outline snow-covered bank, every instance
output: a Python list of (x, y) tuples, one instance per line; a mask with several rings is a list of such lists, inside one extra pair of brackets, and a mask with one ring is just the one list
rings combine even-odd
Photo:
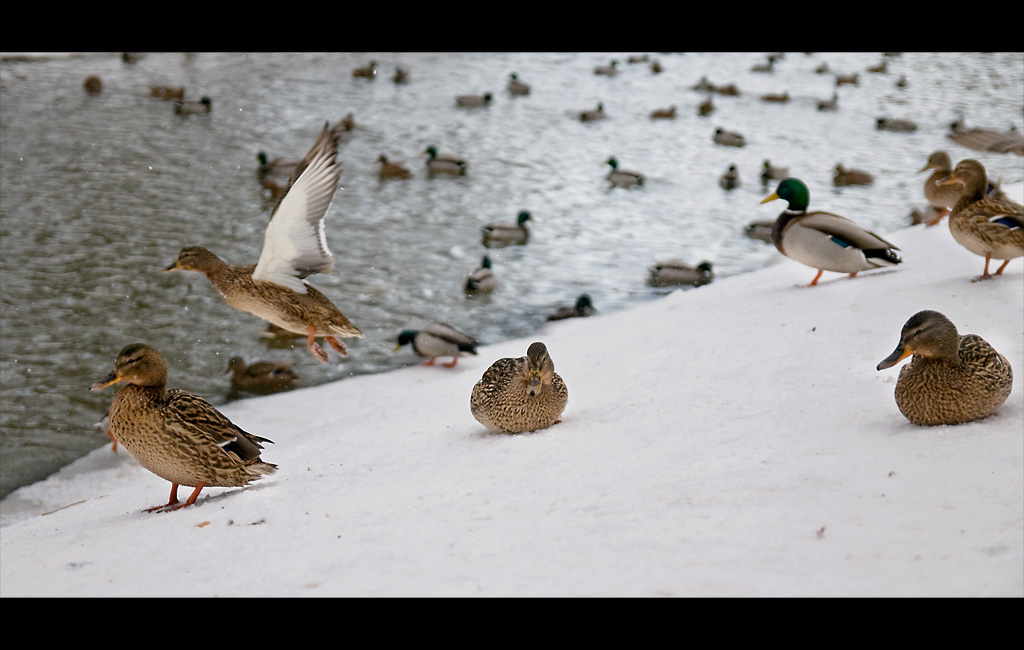
[[(618, 313), (552, 323), (534, 337), (487, 346), (452, 369), (419, 366), (231, 404), (223, 411), (243, 428), (276, 441), (262, 455), (280, 471), (247, 489), (205, 489), (196, 506), (163, 515), (140, 512), (166, 500), (169, 485), (122, 454), (99, 449), (43, 482), (21, 488), (4, 501), (0, 546), (0, 596), (1024, 596), (1024, 260), (1011, 261), (1003, 278), (972, 284), (985, 262), (955, 244), (945, 226), (915, 226), (887, 236), (902, 249), (903, 265), (848, 278), (828, 272), (816, 288), (800, 288), (815, 272), (791, 260)], [(971, 424), (927, 428), (912, 425), (898, 412), (892, 395), (899, 367), (878, 373), (874, 366), (894, 349), (904, 322), (921, 308), (942, 311), (965, 333), (978, 333), (1008, 358), (1017, 376), (1012, 395), (994, 416)], [(471, 387), (495, 358), (524, 355), (531, 340), (543, 340), (570, 392), (562, 423), (539, 432), (514, 436), (491, 434), (468, 411)]]

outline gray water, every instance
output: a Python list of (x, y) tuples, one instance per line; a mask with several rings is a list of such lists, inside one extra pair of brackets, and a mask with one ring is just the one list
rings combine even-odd
[[(970, 126), (1023, 127), (1024, 61), (1020, 53), (971, 54), (787, 53), (770, 74), (751, 72), (764, 53), (653, 53), (665, 71), (626, 62), (629, 53), (152, 53), (129, 65), (117, 53), (51, 57), (7, 57), (0, 61), (0, 388), (0, 497), (109, 442), (96, 426), (115, 391), (89, 392), (88, 386), (111, 370), (116, 353), (129, 342), (146, 341), (166, 355), (171, 368), (170, 383), (220, 404), (233, 399), (225, 371), (229, 357), (291, 361), (310, 386), (419, 363), (408, 348), (392, 352), (398, 331), (442, 320), (488, 343), (535, 334), (548, 313), (586, 291), (604, 314), (657, 298), (670, 290), (647, 287), (647, 267), (657, 259), (711, 260), (718, 278), (751, 271), (778, 259), (773, 247), (742, 235), (748, 221), (775, 217), (784, 205), (758, 203), (773, 190), (757, 180), (763, 159), (788, 168), (811, 187), (812, 206), (840, 213), (884, 234), (909, 225), (909, 212), (924, 205), (920, 169), (933, 149), (983, 160), (992, 176), (1010, 184), (1024, 179), (1020, 156), (974, 153), (946, 139), (949, 122), (963, 117)], [(350, 111), (358, 127), (341, 148), (342, 186), (326, 219), (328, 242), (337, 260), (332, 274), (311, 279), (366, 335), (347, 341), (350, 356), (321, 365), (299, 344), (275, 348), (259, 337), (266, 323), (227, 306), (200, 273), (161, 273), (184, 245), (204, 245), (232, 264), (255, 262), (271, 206), (261, 198), (254, 154), (300, 158), (326, 121), (335, 122)], [(488, 251), (480, 245), (479, 227), (491, 221), (511, 221), (524, 208), (534, 216), (529, 244)], [(189, 98), (212, 97), (212, 114), (184, 117), (147, 91), (152, 84), (184, 85)], [(465, 178), (428, 178), (419, 154), (430, 144), (470, 160)], [(502, 286), (488, 298), (466, 298), (460, 284), (489, 252)], [(610, 189), (604, 179), (608, 156), (648, 177), (640, 190)], [(707, 95), (690, 89), (703, 75), (715, 84), (736, 83), (740, 97), (714, 96), (717, 112), (699, 118), (696, 108)], [(831, 170), (838, 162), (876, 174), (873, 187), (833, 188)], [(381, 152), (415, 171), (411, 180), (379, 182), (376, 159)], [(881, 115), (911, 119), (920, 127), (912, 134), (875, 130)], [(491, 91), (495, 99), (487, 109), (456, 108), (454, 96)], [(746, 148), (722, 147), (711, 142), (717, 126), (745, 134)], [(533, 87), (531, 96), (511, 98), (503, 89), (511, 71)], [(836, 88), (833, 75), (813, 72), (824, 61), (837, 73), (859, 73), (860, 84)], [(743, 187), (726, 193), (716, 181), (731, 163), (739, 168)], [(582, 124), (573, 115), (602, 101), (610, 119)], [(377, 60), (378, 79), (353, 79), (351, 69)], [(614, 79), (593, 75), (593, 68), (614, 58), (621, 63)], [(81, 84), (92, 73), (103, 78), (103, 93), (88, 96)], [(839, 92), (839, 111), (818, 112), (815, 102)], [(651, 110), (677, 106), (676, 120), (650, 120)], [(409, 85), (391, 83), (396, 64), (412, 71)], [(788, 90), (788, 104), (766, 104), (758, 96)], [(609, 333), (610, 344), (628, 344), (628, 333)], [(866, 71), (886, 58), (887, 74)]]

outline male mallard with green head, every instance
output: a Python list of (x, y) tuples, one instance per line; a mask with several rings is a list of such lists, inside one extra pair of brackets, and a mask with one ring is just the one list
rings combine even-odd
[(455, 175), (465, 175), (467, 171), (468, 165), (467, 161), (460, 157), (450, 154), (439, 154), (437, 148), (432, 145), (426, 148), (423, 154), (428, 157), (426, 164), (428, 171), (434, 173), (441, 173)]
[(464, 291), (468, 293), (489, 293), (493, 291), (497, 288), (497, 277), (494, 273), (491, 261), (489, 257), (485, 255), (482, 259), (480, 267), (472, 272), (466, 279), (463, 286)]
[(530, 212), (523, 210), (518, 213), (516, 224), (491, 223), (482, 227), (482, 238), (484, 246), (493, 248), (505, 246), (512, 244), (526, 244), (529, 238), (529, 231), (526, 225), (526, 221), (533, 220)]
[(500, 433), (518, 433), (543, 429), (557, 423), (567, 404), (568, 392), (565, 383), (555, 371), (554, 365), (544, 344), (540, 342), (534, 342), (529, 346), (526, 356), (517, 358), (502, 358), (492, 364), (473, 388), (470, 400), (471, 413), (476, 420), (491, 430)]

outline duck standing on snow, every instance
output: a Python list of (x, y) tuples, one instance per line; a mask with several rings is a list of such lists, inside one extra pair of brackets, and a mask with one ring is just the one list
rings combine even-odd
[(877, 365), (878, 371), (891, 367), (913, 354), (913, 360), (901, 369), (895, 390), (895, 399), (900, 412), (913, 424), (926, 426), (960, 424), (989, 416), (1003, 404), (1012, 391), (1012, 370), (1009, 362), (981, 337), (973, 334), (959, 335), (955, 325), (944, 315), (936, 311), (924, 310), (911, 317), (902, 328), (900, 341), (895, 350)]
[[(128, 383), (113, 397), (109, 412), (110, 430), (114, 437), (143, 467), (172, 484), (168, 503), (146, 510), (165, 512), (193, 505), (204, 487), (242, 487), (276, 471), (277, 466), (260, 460), (260, 449), (271, 440), (248, 433), (237, 426), (204, 399), (180, 390), (167, 388), (168, 365), (159, 352), (147, 344), (136, 343), (124, 347), (117, 356), (113, 372), (90, 386), (93, 391), (123, 381)], [(179, 485), (195, 488), (184, 504), (178, 502), (177, 492)]]
[(822, 211), (808, 212), (809, 190), (803, 182), (793, 177), (782, 181), (774, 193), (761, 201), (762, 204), (777, 199), (788, 201), (788, 208), (779, 215), (772, 228), (772, 240), (780, 253), (819, 271), (809, 286), (815, 286), (825, 270), (846, 273), (853, 277), (859, 272), (902, 263), (896, 253), (897, 247), (845, 217)]
[(518, 433), (543, 429), (557, 423), (567, 404), (568, 392), (565, 383), (556, 372), (546, 346), (541, 342), (534, 342), (529, 346), (526, 356), (517, 358), (503, 358), (494, 362), (475, 385), (470, 396), (470, 409), (475, 419), (489, 429), (499, 433)]
[(475, 339), (451, 326), (443, 323), (433, 323), (422, 330), (403, 330), (397, 338), (396, 353), (403, 345), (410, 344), (417, 355), (430, 358), (422, 365), (433, 366), (437, 357), (452, 357), (451, 362), (441, 364), (448, 368), (454, 367), (457, 363), (459, 357), (465, 355), (477, 355), (476, 347), (479, 343)]

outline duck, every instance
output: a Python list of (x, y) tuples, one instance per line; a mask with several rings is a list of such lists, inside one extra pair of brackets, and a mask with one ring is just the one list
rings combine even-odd
[(169, 86), (155, 85), (149, 88), (150, 96), (158, 98), (165, 101), (183, 99), (185, 90), (183, 86), (173, 87)]
[(876, 129), (881, 130), (885, 130), (897, 132), (912, 132), (916, 131), (917, 127), (915, 123), (909, 120), (895, 118), (881, 117), (876, 119)]
[(726, 190), (730, 190), (738, 188), (740, 185), (739, 173), (735, 165), (730, 165), (728, 169), (719, 177), (719, 185)]
[(877, 365), (876, 369), (880, 371), (894, 366), (912, 354), (912, 361), (900, 369), (894, 394), (898, 409), (911, 423), (921, 426), (954, 425), (973, 421), (990, 416), (1005, 402), (1012, 390), (1012, 370), (1008, 360), (980, 336), (973, 334), (960, 335), (954, 323), (942, 313), (932, 310), (922, 310), (913, 315), (903, 326), (899, 342), (894, 351)]
[(800, 179), (788, 178), (781, 182), (775, 192), (761, 201), (761, 204), (781, 198), (788, 202), (788, 208), (779, 215), (772, 228), (772, 242), (783, 255), (817, 270), (817, 274), (809, 286), (815, 286), (825, 270), (849, 274), (852, 279), (861, 271), (900, 264), (897, 247), (845, 217), (822, 211), (808, 212), (809, 190)]
[(568, 391), (565, 383), (555, 368), (545, 344), (538, 341), (530, 344), (524, 357), (507, 357), (496, 360), (484, 373), (479, 381), (473, 387), (470, 398), (470, 407), (473, 417), (488, 429), (497, 433), (515, 434), (545, 429), (559, 422), (568, 402)]
[(322, 293), (304, 279), (315, 273), (330, 273), (335, 261), (327, 245), (323, 220), (330, 207), (339, 183), (338, 135), (325, 124), (322, 131), (302, 162), (285, 195), (275, 207), (265, 232), (263, 248), (256, 265), (233, 266), (202, 246), (187, 246), (181, 250), (177, 258), (165, 271), (185, 270), (202, 272), (229, 306), (250, 313), (290, 331), (307, 335), (307, 348), (314, 358), (324, 363), (328, 362), (328, 355), (314, 339), (321, 336), (342, 356), (347, 356), (347, 349), (340, 339), (347, 337), (363, 337), (362, 332)]
[(887, 72), (887, 60), (883, 59), (880, 63), (868, 67), (868, 72), (875, 73), (883, 73)]
[(717, 89), (715, 85), (708, 80), (706, 76), (702, 76), (700, 80), (696, 84), (691, 87), (692, 90), (703, 92), (716, 92)]
[[(122, 348), (116, 358), (113, 371), (89, 387), (95, 391), (120, 382), (127, 383), (114, 395), (109, 412), (110, 430), (116, 440), (143, 468), (172, 483), (168, 503), (145, 509), (149, 512), (167, 512), (194, 505), (203, 487), (242, 487), (276, 472), (278, 466), (262, 460), (260, 450), (272, 440), (242, 430), (203, 398), (178, 389), (167, 387), (168, 367), (164, 358), (155, 348), (144, 343), (131, 343)], [(184, 503), (178, 502), (177, 491), (181, 485), (195, 488)]]
[(649, 61), (649, 55), (645, 54), (640, 55), (630, 55), (627, 59), (627, 63), (633, 64), (638, 63), (645, 63)]
[(828, 74), (831, 70), (827, 62), (822, 62), (816, 67), (814, 72), (817, 74)]
[(546, 317), (545, 321), (553, 321), (581, 317), (588, 317), (595, 313), (596, 309), (593, 305), (591, 298), (588, 294), (580, 294), (573, 307), (560, 307)]
[(182, 100), (176, 101), (174, 110), (176, 114), (187, 115), (209, 113), (212, 111), (212, 99), (204, 95), (200, 100)]
[(775, 103), (787, 103), (790, 99), (788, 91), (784, 91), (781, 93), (772, 93), (762, 94), (760, 98), (763, 101)]
[(481, 95), (473, 95), (469, 94), (456, 96), (456, 105), (462, 107), (482, 107), (490, 105), (493, 97), (489, 91)]
[(526, 221), (533, 220), (530, 211), (523, 210), (518, 213), (515, 224), (493, 223), (482, 226), (482, 240), (485, 247), (495, 248), (515, 244), (526, 244), (530, 234), (526, 225)]
[(905, 75), (901, 75), (897, 81), (895, 82), (895, 86), (899, 88), (905, 88), (909, 85), (907, 79)]
[(579, 120), (585, 122), (596, 121), (606, 119), (607, 117), (603, 107), (603, 103), (598, 103), (595, 109), (581, 111), (577, 113)]
[(700, 286), (710, 283), (713, 278), (712, 264), (707, 261), (703, 261), (695, 267), (690, 266), (679, 260), (667, 260), (657, 263), (649, 269), (649, 276), (648, 283), (653, 287), (676, 286)]
[(365, 78), (373, 79), (376, 75), (376, 61), (372, 60), (365, 66), (352, 69), (352, 77)]
[(968, 128), (961, 118), (950, 124), (950, 132), (946, 136), (960, 145), (977, 151), (1001, 153), (1015, 153), (1019, 155), (1024, 155), (1024, 136), (1014, 128), (1004, 130), (989, 128)]
[(256, 159), (258, 164), (257, 171), (261, 178), (271, 175), (290, 177), (302, 161), (278, 157), (271, 159), (266, 152), (261, 150), (257, 152)]
[(713, 142), (726, 146), (742, 147), (745, 146), (745, 138), (737, 132), (728, 131), (721, 128), (717, 128), (713, 137)]
[(354, 120), (354, 116), (352, 112), (348, 112), (345, 116), (338, 121), (332, 128), (338, 133), (345, 133), (350, 132), (356, 129), (356, 124)]
[(377, 175), (382, 179), (389, 179), (393, 178), (402, 179), (407, 179), (412, 177), (412, 172), (402, 163), (390, 161), (384, 153), (381, 153), (377, 160), (381, 164)]
[(295, 387), (301, 380), (300, 376), (294, 371), (291, 363), (261, 360), (250, 364), (246, 364), (243, 357), (237, 356), (230, 358), (226, 372), (232, 373), (231, 384), (233, 390), (258, 394), (269, 394), (288, 390)]
[(497, 278), (492, 269), (492, 264), (490, 258), (486, 255), (482, 257), (481, 266), (468, 275), (464, 283), (463, 288), (466, 293), (489, 293), (493, 291), (497, 288)]
[(773, 71), (774, 65), (777, 59), (773, 56), (767, 56), (766, 61), (753, 65), (751, 68), (751, 72), (765, 73), (769, 73)]
[(437, 357), (451, 357), (451, 362), (440, 364), (447, 368), (455, 367), (460, 356), (471, 355), (477, 355), (478, 341), (472, 337), (447, 324), (437, 322), (431, 324), (422, 330), (407, 329), (402, 331), (397, 338), (396, 352), (404, 345), (411, 344), (413, 350), (418, 356), (430, 358), (421, 365), (433, 366)]
[(612, 187), (622, 187), (626, 188), (643, 185), (645, 180), (644, 175), (638, 172), (627, 170), (619, 169), (617, 159), (613, 156), (604, 163), (612, 167), (606, 176), (606, 180), (608, 180)]
[(740, 92), (737, 86), (733, 83), (729, 83), (721, 86), (716, 86), (716, 92), (721, 95), (732, 96), (738, 96)]
[(528, 95), (530, 92), (530, 86), (520, 80), (515, 72), (509, 74), (509, 80), (506, 87), (509, 94), (519, 96)]
[(397, 66), (392, 77), (392, 81), (397, 84), (405, 84), (409, 83), (410, 79), (410, 75), (409, 70), (401, 66)]
[[(923, 221), (928, 225), (934, 225), (947, 215), (960, 197), (962, 186), (957, 183), (942, 185), (938, 184), (953, 173), (952, 159), (945, 150), (937, 150), (930, 155), (926, 164), (918, 173), (929, 170), (933, 170), (924, 183), (924, 195), (929, 204), (934, 210), (934, 215)], [(986, 195), (991, 198), (1006, 199), (1006, 195), (995, 183), (988, 181)]]
[(763, 163), (761, 174), (761, 181), (765, 184), (773, 180), (781, 180), (789, 176), (788, 168), (772, 166), (770, 161), (766, 159)]
[(853, 73), (851, 74), (835, 74), (835, 86), (850, 85), (859, 85), (859, 73)]
[(817, 103), (817, 109), (820, 111), (825, 111), (836, 110), (838, 107), (838, 97), (837, 93), (833, 93), (832, 99), (824, 100), (819, 100)]
[(612, 59), (608, 65), (599, 65), (594, 68), (594, 74), (604, 76), (612, 77), (618, 74), (617, 64), (618, 65), (617, 60)]
[(984, 165), (975, 159), (966, 159), (959, 162), (949, 177), (940, 183), (940, 187), (956, 184), (961, 186), (960, 196), (949, 215), (949, 229), (954, 239), (962, 246), (971, 252), (986, 259), (983, 274), (972, 281), (987, 280), (994, 276), (988, 272), (991, 258), (1005, 260), (994, 275), (1001, 275), (1011, 259), (1024, 257), (1024, 206), (1009, 199), (992, 198), (987, 195), (988, 185), (987, 174)]
[(91, 75), (86, 77), (83, 83), (83, 88), (90, 94), (98, 94), (102, 91), (103, 85), (102, 79), (99, 76)]
[(676, 106), (673, 105), (666, 109), (656, 109), (650, 113), (650, 119), (675, 119), (676, 115)]
[(748, 223), (744, 229), (744, 233), (748, 238), (755, 239), (769, 243), (772, 243), (771, 232), (775, 222), (775, 218), (770, 220), (755, 220)]
[(873, 175), (864, 171), (855, 169), (847, 169), (841, 164), (837, 164), (834, 169), (833, 178), (833, 184), (837, 186), (868, 185), (874, 182)]
[(702, 117), (710, 115), (715, 109), (715, 107), (710, 97), (709, 97), (698, 106), (698, 115)]
[(427, 157), (426, 166), (429, 172), (434, 173), (440, 173), (454, 175), (465, 175), (468, 168), (468, 162), (464, 159), (458, 156), (451, 154), (438, 154), (438, 149), (432, 145), (426, 148), (424, 153)]
[(664, 69), (659, 60), (655, 60), (650, 63), (650, 69), (653, 74), (657, 74), (662, 73)]

